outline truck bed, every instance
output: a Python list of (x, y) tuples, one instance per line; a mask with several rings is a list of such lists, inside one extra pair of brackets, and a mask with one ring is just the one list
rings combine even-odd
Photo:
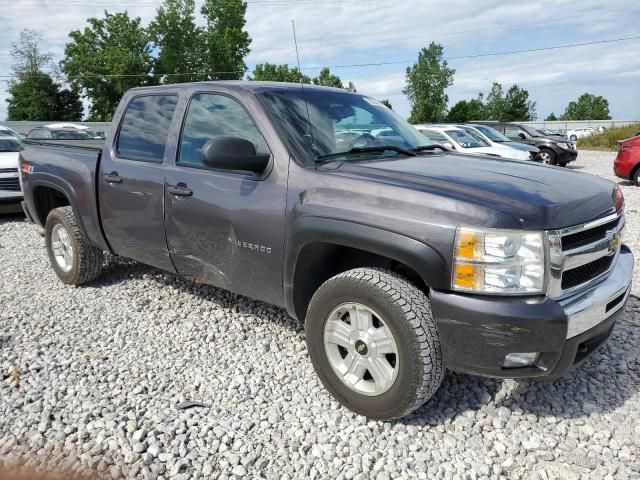
[[(105, 250), (110, 250), (102, 231), (98, 206), (97, 176), (100, 171), (100, 163), (104, 139), (76, 140), (41, 140), (25, 139), (22, 143), (19, 159), (22, 173), (24, 192), (24, 200), (34, 216), (33, 220), (40, 225), (44, 225), (46, 218), (40, 214), (40, 204), (47, 201), (46, 190), (53, 188), (64, 193), (74, 210), (78, 221), (91, 243)], [(24, 164), (29, 165), (28, 175), (24, 173)]]

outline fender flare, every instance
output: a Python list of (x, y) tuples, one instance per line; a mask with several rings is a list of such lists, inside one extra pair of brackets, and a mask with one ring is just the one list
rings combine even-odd
[(417, 272), (429, 288), (447, 289), (450, 283), (448, 264), (438, 252), (426, 243), (399, 233), (368, 225), (354, 222), (320, 217), (306, 216), (298, 219), (291, 225), (284, 261), (284, 297), (286, 308), (289, 314), (296, 318), (294, 283), (296, 267), (302, 248), (312, 243), (323, 243), (355, 248), (392, 259), (408, 266)]
[(75, 191), (70, 183), (62, 178), (44, 173), (31, 174), (28, 186), (31, 194), (29, 199), (25, 199), (34, 219), (39, 224), (43, 227), (47, 218), (41, 218), (40, 213), (37, 208), (34, 193), (38, 187), (46, 187), (57, 191), (64, 195), (72, 209), (77, 222), (78, 226), (82, 233), (93, 245), (106, 251), (110, 251), (110, 248), (102, 236), (102, 231), (99, 238), (95, 238), (95, 235), (90, 235), (85, 223), (84, 218), (78, 206)]

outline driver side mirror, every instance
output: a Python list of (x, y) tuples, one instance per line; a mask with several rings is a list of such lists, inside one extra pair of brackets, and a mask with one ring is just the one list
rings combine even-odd
[(527, 137), (525, 133), (521, 132), (517, 134), (520, 139), (526, 139)]
[(202, 163), (207, 167), (217, 169), (243, 171), (248, 171), (256, 173), (263, 172), (268, 165), (270, 158), (270, 154), (257, 154), (255, 147), (253, 143), (245, 139), (234, 137), (224, 137), (220, 136), (206, 142), (202, 150)]
[(448, 142), (446, 142), (442, 143), (443, 146), (452, 150), (456, 150), (455, 149), (452, 143)]

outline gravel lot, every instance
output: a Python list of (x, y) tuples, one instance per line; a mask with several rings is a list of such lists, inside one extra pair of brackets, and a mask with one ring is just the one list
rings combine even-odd
[[(23, 462), (32, 467), (96, 472), (108, 478), (335, 478), (339, 479), (438, 478), (524, 478), (529, 479), (640, 478), (640, 301), (632, 298), (609, 343), (580, 369), (559, 381), (543, 383), (490, 380), (450, 374), (436, 396), (413, 415), (395, 423), (371, 422), (340, 407), (323, 389), (307, 358), (303, 328), (279, 309), (215, 289), (194, 284), (132, 262), (114, 261), (98, 282), (82, 288), (65, 287), (50, 269), (38, 230), (18, 216), (0, 219), (0, 366), (4, 379), (0, 385), (0, 466), (12, 467)], [(611, 178), (613, 154), (582, 152), (574, 168)], [(640, 189), (623, 182), (629, 226), (639, 225)], [(640, 228), (629, 228), (628, 241), (639, 254)], [(176, 406), (187, 399), (202, 402), (204, 406), (181, 410)]]

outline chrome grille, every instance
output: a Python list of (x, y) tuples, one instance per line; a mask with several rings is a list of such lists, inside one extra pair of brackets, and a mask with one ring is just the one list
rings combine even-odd
[(610, 272), (615, 263), (621, 244), (620, 238), (625, 222), (624, 214), (615, 214), (588, 223), (555, 231), (547, 232), (550, 248), (550, 279), (547, 291), (549, 296), (553, 298), (563, 297), (588, 286), (596, 282)]
[(17, 173), (18, 170), (16, 166), (15, 168), (0, 168), (0, 173)]

